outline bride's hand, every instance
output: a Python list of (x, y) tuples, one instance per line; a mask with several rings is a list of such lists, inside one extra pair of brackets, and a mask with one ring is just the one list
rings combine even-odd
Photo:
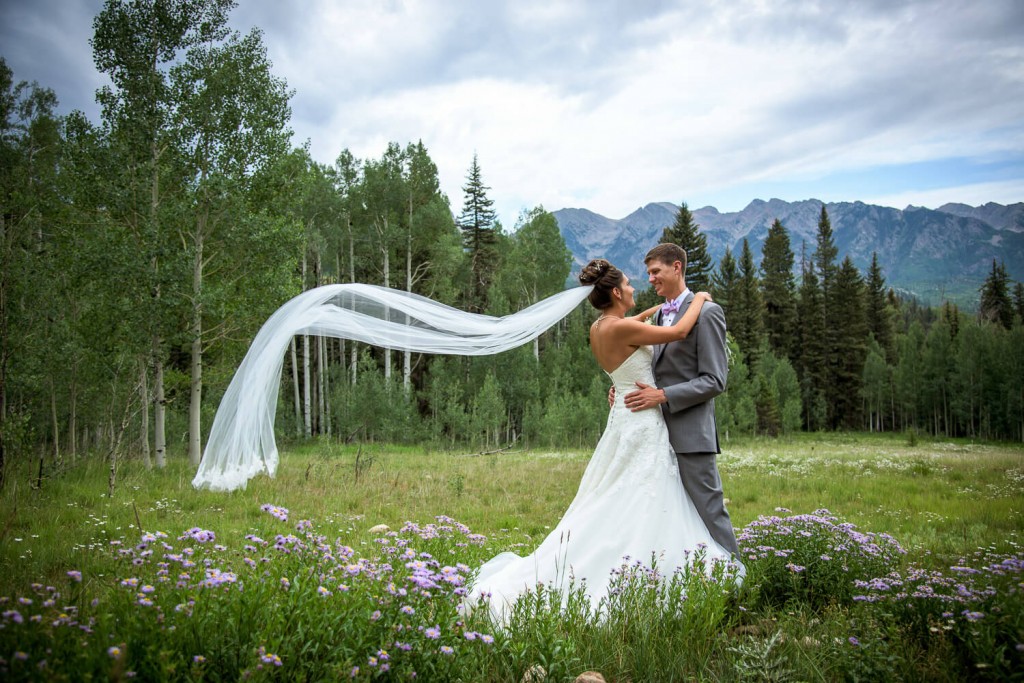
[(694, 295), (698, 297), (702, 297), (707, 301), (713, 301), (713, 299), (710, 293), (705, 291), (701, 291)]

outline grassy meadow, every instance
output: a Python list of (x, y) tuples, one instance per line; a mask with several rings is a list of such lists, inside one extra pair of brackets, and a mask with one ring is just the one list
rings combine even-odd
[[(548, 609), (562, 597), (540, 593), (522, 604), (506, 630), (477, 613), (465, 620), (454, 608), (474, 566), (504, 548), (528, 552), (557, 521), (573, 495), (590, 453), (571, 451), (513, 450), (491, 453), (322, 442), (283, 448), (277, 478), (258, 477), (243, 491), (219, 494), (191, 489), (191, 470), (176, 456), (164, 471), (148, 471), (134, 460), (120, 464), (109, 496), (109, 466), (99, 458), (78, 460), (38, 477), (38, 462), (15, 469), (0, 498), (0, 671), (11, 680), (45, 680), (65, 676), (70, 658), (83, 679), (137, 675), (163, 680), (379, 678), (405, 680), (415, 671), (421, 680), (516, 680), (542, 666), (548, 680), (571, 680), (585, 670), (600, 670), (608, 680), (906, 680), (1021, 679), (1024, 644), (1021, 532), (1024, 527), (1024, 446), (922, 440), (899, 435), (831, 434), (725, 443), (719, 465), (736, 530), (788, 525), (802, 529), (808, 545), (752, 556), (743, 589), (711, 591), (703, 604), (684, 611), (670, 606), (708, 589), (705, 577), (686, 576), (672, 590), (641, 579), (624, 588), (622, 601), (601, 620), (570, 599), (566, 611)], [(849, 527), (866, 534), (889, 534), (903, 549), (884, 564), (832, 541)], [(385, 558), (414, 550), (434, 565), (434, 588), (423, 589), (423, 576)], [(894, 583), (918, 586), (911, 599), (886, 593)], [(834, 553), (812, 544), (843, 548), (842, 571), (832, 569)], [(339, 600), (338, 574), (348, 602), (325, 608), (328, 600)], [(287, 524), (267, 506), (291, 511)], [(966, 589), (958, 572), (971, 575)]]

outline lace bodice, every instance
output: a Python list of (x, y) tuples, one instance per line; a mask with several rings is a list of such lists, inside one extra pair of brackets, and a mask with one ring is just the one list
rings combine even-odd
[(652, 385), (655, 383), (651, 365), (653, 354), (652, 346), (640, 346), (634, 352), (613, 371), (608, 374), (614, 385), (616, 394), (616, 407), (620, 407), (622, 403), (622, 397), (627, 393), (636, 389), (636, 382)]

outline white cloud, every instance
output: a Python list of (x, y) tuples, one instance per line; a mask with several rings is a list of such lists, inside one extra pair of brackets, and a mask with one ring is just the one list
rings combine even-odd
[[(617, 218), (650, 201), (690, 201), (690, 205), (748, 190), (751, 200), (781, 183), (802, 196), (867, 201), (867, 197), (839, 196), (831, 179), (885, 167), (923, 165), (951, 158), (981, 161), (996, 156), (1024, 164), (1024, 2), (1005, 0), (965, 3), (954, 0), (881, 0), (839, 4), (822, 0), (742, 0), (735, 2), (532, 0), (458, 4), (441, 0), (311, 0), (295, 4), (247, 0), (235, 10), (233, 22), (239, 29), (261, 26), (275, 70), (295, 89), (292, 124), (299, 142), (309, 137), (315, 157), (329, 163), (346, 147), (360, 157), (379, 157), (390, 140), (403, 144), (422, 139), (439, 167), (442, 186), (458, 212), (467, 169), (475, 151), (502, 219), (509, 226), (524, 207), (585, 207)], [(101, 1), (19, 0), (0, 8), (2, 54), (20, 55), (14, 74), (55, 88), (62, 101), (90, 101), (100, 79), (91, 65), (91, 16), (102, 7)], [(981, 201), (1024, 201), (1024, 179), (922, 178), (897, 179), (888, 200), (960, 191)]]
[(948, 203), (958, 203), (977, 206), (990, 202), (1006, 205), (1024, 202), (1024, 184), (1019, 180), (1012, 181), (977, 183), (954, 187), (946, 187), (927, 190), (910, 190), (896, 193), (860, 198), (862, 202), (901, 209), (911, 205), (934, 209)]

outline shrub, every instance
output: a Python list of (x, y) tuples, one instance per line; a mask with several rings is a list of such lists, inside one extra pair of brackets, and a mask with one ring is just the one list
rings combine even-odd
[(869, 578), (892, 570), (906, 552), (891, 535), (859, 532), (852, 523), (841, 522), (827, 510), (820, 509), (811, 514), (780, 516), (761, 516), (744, 528), (737, 539), (748, 570), (747, 582), (754, 588), (754, 602), (769, 606), (781, 606), (793, 601), (806, 603), (814, 607), (851, 602), (856, 580)]

